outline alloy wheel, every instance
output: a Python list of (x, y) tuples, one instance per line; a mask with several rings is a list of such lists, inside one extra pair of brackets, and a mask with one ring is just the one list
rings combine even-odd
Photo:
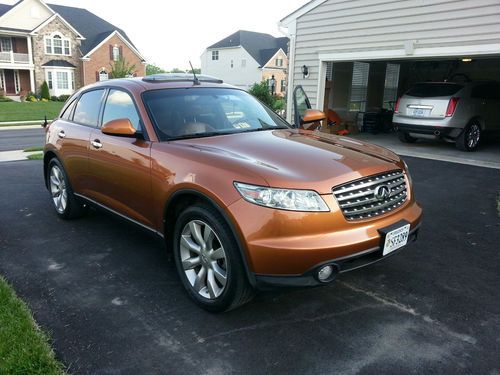
[(68, 196), (66, 184), (64, 177), (60, 169), (56, 164), (51, 168), (50, 175), (50, 190), (54, 205), (57, 211), (62, 214), (66, 209)]
[(183, 269), (189, 283), (195, 292), (205, 298), (213, 300), (220, 296), (223, 292), (226, 286), (227, 280), (227, 261), (225, 252), (222, 244), (214, 230), (206, 223), (200, 220), (192, 220), (184, 226), (180, 239), (180, 256)]
[(467, 143), (468, 147), (472, 149), (476, 147), (479, 142), (480, 138), (480, 133), (481, 131), (478, 125), (474, 123), (470, 127), (469, 131), (467, 135)]

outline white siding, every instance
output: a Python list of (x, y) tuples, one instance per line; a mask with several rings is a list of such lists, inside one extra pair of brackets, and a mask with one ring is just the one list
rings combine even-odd
[[(213, 49), (219, 51), (219, 60), (212, 60), (212, 49), (204, 52), (201, 57), (201, 73), (209, 75), (222, 79), (226, 83), (245, 89), (249, 89), (251, 85), (262, 80), (262, 72), (259, 65), (245, 49), (240, 46), (235, 48), (231, 48)], [(242, 60), (245, 60), (245, 66), (242, 66)], [(233, 66), (231, 69), (231, 61), (233, 61)]]
[[(317, 98), (319, 63), (319, 54), (330, 54), (361, 51), (392, 50), (404, 50), (405, 41), (413, 41), (415, 49), (475, 45), (483, 45), (500, 43), (500, 0), (495, 0), (329, 0), (296, 19), (296, 29), (295, 70), (293, 86), (302, 85), (314, 106)], [(300, 67), (305, 64), (309, 67), (310, 77), (303, 80)]]
[(20, 29), (32, 30), (49, 18), (52, 14), (39, 0), (25, 0), (10, 10), (1, 17), (0, 18), (0, 27)]

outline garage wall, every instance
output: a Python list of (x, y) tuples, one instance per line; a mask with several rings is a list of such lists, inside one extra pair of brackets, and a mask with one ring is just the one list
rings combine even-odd
[[(500, 9), (500, 0), (349, 0), (328, 0), (296, 19), (296, 41), (293, 86), (302, 85), (310, 99), (312, 105), (316, 105), (319, 67), (318, 53), (350, 52), (372, 50), (404, 49), (406, 43), (410, 42), (415, 48), (459, 46), (482, 44), (500, 43), (500, 29), (499, 25)], [(310, 72), (309, 77), (304, 79), (299, 68), (307, 64)]]

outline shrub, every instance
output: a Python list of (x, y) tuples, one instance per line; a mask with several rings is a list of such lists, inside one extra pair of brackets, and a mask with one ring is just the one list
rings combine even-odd
[(50, 98), (49, 88), (47, 83), (48, 82), (44, 81), (41, 86), (40, 95), (41, 99), (45, 99), (48, 101)]
[(266, 81), (262, 81), (261, 83), (256, 83), (250, 88), (249, 93), (254, 96), (262, 102), (267, 105), (275, 111), (277, 112), (283, 110), (285, 107), (285, 100), (279, 96), (273, 95), (270, 92), (268, 85)]
[(56, 96), (52, 96), (51, 95), (50, 100), (56, 102), (54, 101), (58, 101), (58, 97)]
[(71, 95), (61, 95), (58, 97), (58, 101), (62, 102), (66, 102), (67, 100), (70, 96)]

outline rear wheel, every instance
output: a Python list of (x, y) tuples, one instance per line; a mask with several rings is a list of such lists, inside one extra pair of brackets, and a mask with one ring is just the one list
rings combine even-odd
[(199, 305), (208, 311), (219, 312), (233, 309), (249, 301), (253, 295), (253, 289), (248, 282), (238, 246), (233, 234), (226, 223), (216, 211), (207, 205), (196, 205), (187, 208), (177, 218), (174, 233), (174, 257), (178, 273), (183, 285), (192, 299)]
[(67, 176), (62, 165), (58, 159), (54, 158), (50, 160), (47, 172), (47, 179), (50, 193), (57, 215), (63, 219), (73, 219), (84, 215), (87, 211), (88, 207), (79, 202), (75, 196), (72, 189)]
[(468, 152), (476, 150), (480, 143), (482, 133), (480, 123), (476, 120), (469, 123), (461, 134), (456, 140), (456, 146), (459, 150)]
[(401, 131), (398, 131), (398, 137), (401, 142), (406, 143), (414, 143), (418, 140), (417, 139), (409, 135), (409, 133)]

